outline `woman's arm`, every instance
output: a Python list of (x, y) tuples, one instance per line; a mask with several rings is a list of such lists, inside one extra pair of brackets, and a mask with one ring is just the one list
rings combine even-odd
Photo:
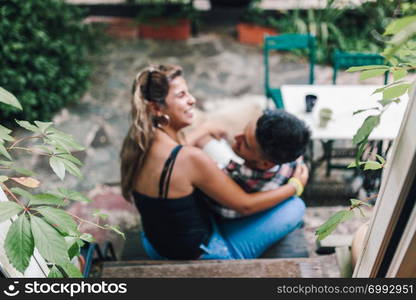
[(210, 136), (216, 139), (220, 139), (225, 137), (226, 135), (226, 131), (221, 128), (210, 123), (203, 123), (202, 125), (190, 132), (185, 135), (186, 146), (187, 145), (192, 146), (196, 146), (201, 138), (203, 138), (207, 136)]
[[(293, 185), (289, 184), (284, 185), (274, 190), (265, 192), (247, 193), (227, 175), (217, 167), (215, 163), (204, 153), (198, 149), (190, 148), (189, 150), (190, 174), (193, 185), (201, 190), (210, 197), (221, 204), (237, 211), (242, 214), (247, 215), (267, 209), (275, 205), (292, 196), (297, 192)], [(304, 172), (302, 169), (298, 172)], [(308, 170), (305, 167), (305, 172)]]

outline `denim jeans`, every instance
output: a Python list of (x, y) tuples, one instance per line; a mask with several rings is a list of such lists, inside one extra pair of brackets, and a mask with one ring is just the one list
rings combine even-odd
[[(259, 257), (266, 249), (292, 231), (301, 225), (305, 210), (305, 205), (302, 199), (296, 197), (292, 197), (287, 200), (269, 209), (246, 217), (235, 219), (218, 219), (213, 220), (213, 232), (208, 245), (201, 244), (200, 247), (204, 252), (199, 259), (247, 259)], [(167, 259), (160, 256), (152, 246), (142, 231), (141, 236), (144, 249), (151, 259)]]

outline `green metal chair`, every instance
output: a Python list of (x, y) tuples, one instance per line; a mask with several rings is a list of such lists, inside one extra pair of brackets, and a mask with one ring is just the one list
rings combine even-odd
[[(373, 65), (385, 65), (385, 58), (378, 54), (357, 53), (353, 52), (343, 52), (337, 49), (333, 53), (333, 84), (336, 84), (337, 74), (338, 70), (342, 69), (346, 69), (350, 67), (356, 66)], [(384, 83), (387, 85), (389, 72), (385, 72), (385, 79)]]
[(281, 34), (276, 36), (265, 36), (264, 41), (264, 54), (265, 76), (265, 92), (267, 99), (271, 98), (275, 104), (277, 108), (282, 109), (284, 108), (282, 97), (281, 93), (280, 88), (271, 88), (269, 81), (269, 52), (274, 50), (287, 51), (297, 49), (308, 49), (309, 55), (310, 68), (309, 75), (309, 84), (314, 84), (314, 74), (315, 52), (315, 37), (311, 35), (303, 34)]

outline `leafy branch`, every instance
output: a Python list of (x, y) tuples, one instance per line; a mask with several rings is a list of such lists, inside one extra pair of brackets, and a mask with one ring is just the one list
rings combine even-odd
[[(393, 78), (393, 82), (380, 88), (375, 90), (372, 94), (381, 94), (381, 100), (377, 101), (379, 106), (359, 110), (353, 113), (353, 115), (368, 111), (376, 111), (376, 113), (371, 115), (366, 118), (361, 126), (357, 131), (353, 138), (353, 142), (358, 148), (355, 159), (348, 167), (349, 169), (354, 167), (359, 169), (363, 167), (364, 171), (382, 169), (386, 163), (386, 159), (376, 153), (377, 160), (370, 160), (362, 161), (362, 156), (369, 143), (369, 138), (374, 129), (380, 124), (382, 116), (390, 106), (401, 102), (400, 98), (406, 94), (410, 96), (415, 84), (402, 80), (408, 75), (409, 71), (416, 71), (416, 64), (413, 62), (416, 57), (416, 43), (413, 38), (416, 36), (416, 16), (411, 16), (398, 19), (392, 22), (385, 30), (384, 36), (393, 36), (387, 42), (387, 46), (382, 54), (391, 65), (373, 65), (354, 67), (349, 68), (346, 72), (354, 72), (361, 71), (360, 79), (363, 80), (382, 75), (386, 72), (390, 72)], [(362, 201), (355, 199), (351, 199), (351, 205), (348, 209), (340, 211), (336, 213), (316, 230), (317, 239), (322, 240), (334, 231), (338, 225), (354, 216), (354, 210), (358, 209), (363, 214), (360, 207), (368, 204)]]
[(358, 210), (363, 218), (365, 215), (361, 208), (364, 206), (372, 206), (366, 202), (376, 196), (372, 196), (365, 201), (363, 201), (356, 199), (350, 199), (351, 203), (350, 207), (346, 209), (337, 212), (332, 216), (323, 224), (317, 229), (315, 233), (317, 236), (317, 240), (319, 241), (324, 239), (334, 231), (337, 227), (340, 224), (351, 219), (351, 218), (355, 216), (355, 211)]
[[(51, 122), (34, 121), (34, 123), (15, 120), (19, 126), (35, 134), (17, 139), (10, 135), (12, 130), (0, 125), (0, 155), (8, 160), (0, 160), (0, 170), (14, 171), (24, 176), (20, 177), (0, 174), (0, 188), (4, 190), (8, 196), (9, 201), (0, 202), (0, 223), (11, 220), (12, 222), (8, 230), (4, 244), (4, 248), (9, 261), (22, 274), (28, 267), (36, 247), (40, 254), (51, 266), (49, 277), (82, 277), (80, 271), (72, 264), (71, 260), (80, 255), (81, 248), (85, 242), (93, 242), (94, 238), (89, 233), (81, 233), (79, 229), (82, 223), (88, 223), (102, 229), (111, 230), (123, 236), (125, 235), (115, 226), (107, 224), (103, 225), (85, 220), (62, 209), (70, 201), (84, 202), (88, 203), (92, 201), (78, 192), (59, 187), (57, 191), (34, 194), (29, 190), (40, 187), (40, 181), (34, 178), (35, 172), (16, 166), (10, 153), (17, 150), (24, 151), (28, 153), (49, 156), (49, 164), (55, 174), (63, 181), (66, 172), (82, 179), (80, 168), (82, 162), (72, 155), (73, 151), (85, 150), (72, 136), (53, 128)], [(0, 102), (10, 105), (21, 110), (22, 108), (19, 102), (11, 93), (0, 87)], [(31, 147), (22, 147), (17, 145), (27, 140), (35, 140), (42, 143)], [(25, 188), (17, 187), (7, 187), (11, 181)], [(93, 216), (105, 219), (105, 215), (96, 212)]]

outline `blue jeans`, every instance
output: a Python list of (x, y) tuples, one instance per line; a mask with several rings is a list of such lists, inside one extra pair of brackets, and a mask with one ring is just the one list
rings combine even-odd
[[(305, 211), (305, 205), (301, 198), (296, 197), (292, 197), (287, 200), (267, 210), (242, 218), (225, 220), (221, 219), (213, 220), (213, 232), (211, 237), (207, 246), (202, 244), (199, 246), (204, 252), (199, 259), (244, 259), (257, 258), (270, 246), (298, 227), (302, 222)], [(144, 249), (151, 259), (166, 259), (157, 253), (148, 240), (142, 231), (141, 236)]]

